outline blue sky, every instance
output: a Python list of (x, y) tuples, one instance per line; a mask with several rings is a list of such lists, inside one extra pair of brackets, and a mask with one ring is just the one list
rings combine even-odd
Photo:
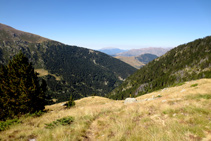
[(123, 49), (130, 49), (148, 47), (175, 47), (181, 44), (192, 41), (198, 38), (202, 38), (211, 34), (211, 0), (0, 0), (0, 23), (6, 24), (20, 30), (29, 32), (43, 36), (66, 44), (79, 46), (94, 49), (98, 49), (108, 47), (115, 47)]

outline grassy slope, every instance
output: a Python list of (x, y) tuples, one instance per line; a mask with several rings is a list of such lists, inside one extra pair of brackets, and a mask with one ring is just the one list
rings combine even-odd
[[(0, 140), (26, 140), (31, 138), (35, 138), (40, 141), (53, 140), (130, 140), (167, 140), (171, 141), (178, 140), (207, 140), (211, 139), (211, 109), (210, 111), (211, 103), (211, 79), (200, 79), (202, 80), (191, 81), (179, 86), (168, 88), (145, 95), (139, 97), (136, 99), (141, 100), (155, 96), (161, 95), (161, 97), (155, 100), (125, 105), (124, 106), (123, 101), (115, 101), (100, 97), (88, 97), (76, 101), (76, 106), (70, 109), (64, 109), (61, 103), (45, 107), (50, 111), (39, 117), (36, 118), (30, 117), (21, 118), (22, 123), (13, 126), (8, 130), (0, 132)], [(59, 126), (53, 129), (45, 129), (45, 124), (66, 116), (73, 116), (75, 119), (71, 125), (67, 126)]]

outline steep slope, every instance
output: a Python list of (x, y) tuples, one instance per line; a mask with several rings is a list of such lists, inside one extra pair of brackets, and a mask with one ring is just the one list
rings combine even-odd
[(171, 49), (169, 48), (160, 48), (150, 47), (148, 48), (134, 49), (124, 52), (120, 53), (117, 53), (116, 56), (138, 56), (142, 54), (147, 54), (145, 53), (153, 54), (159, 56), (163, 55), (164, 54)]
[[(186, 82), (184, 85), (161, 90), (143, 96), (137, 97), (138, 101), (137, 103), (127, 104), (125, 105), (123, 101), (117, 101), (101, 97), (95, 96), (80, 99), (75, 101), (76, 105), (69, 109), (64, 108), (63, 103), (54, 104), (50, 106), (46, 106), (47, 112), (38, 117), (29, 116), (25, 116), (19, 119), (19, 123), (12, 125), (9, 129), (0, 132), (0, 140), (28, 140), (32, 139), (41, 141), (50, 140), (103, 140), (116, 141), (125, 140), (129, 141), (140, 140), (146, 141), (153, 140), (159, 140), (173, 141), (177, 140), (184, 141), (193, 141), (200, 140), (207, 141), (211, 140), (211, 136), (210, 132), (211, 128), (211, 121), (210, 123), (211, 112), (210, 108), (211, 104), (211, 79), (201, 79), (199, 80)], [(45, 128), (49, 125), (53, 125), (53, 122), (58, 121), (58, 120), (69, 116), (74, 118), (73, 122), (65, 126), (66, 121), (63, 120), (63, 125), (50, 126), (53, 128)], [(148, 100), (154, 97), (156, 98), (153, 100)]]
[(100, 52), (87, 49), (79, 47), (66, 45), (58, 42), (54, 41), (32, 34), (16, 30), (6, 25), (0, 24), (0, 64), (5, 64), (16, 54), (21, 51), (27, 56), (34, 65), (35, 69), (41, 74), (38, 74), (47, 81), (49, 92), (53, 97), (59, 101), (63, 101), (68, 99), (71, 93), (75, 97), (73, 98), (78, 98), (93, 94), (104, 95), (109, 92), (117, 86), (126, 78), (131, 74), (136, 71), (136, 69), (121, 61), (105, 54)]
[(198, 79), (201, 78), (211, 78), (211, 36), (207, 37), (202, 39), (199, 39), (189, 43), (181, 45), (171, 50), (164, 55), (152, 61), (130, 76), (127, 80), (122, 83), (122, 85), (110, 93), (109, 97), (116, 99), (122, 99), (131, 95), (136, 96), (140, 95), (166, 87), (178, 84), (185, 81)]

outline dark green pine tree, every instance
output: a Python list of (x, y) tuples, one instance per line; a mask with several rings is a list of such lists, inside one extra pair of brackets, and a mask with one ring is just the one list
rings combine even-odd
[(9, 115), (10, 107), (11, 106), (8, 106), (10, 102), (10, 98), (9, 89), (10, 91), (9, 85), (9, 81), (7, 77), (7, 72), (6, 67), (2, 65), (0, 68), (0, 114), (1, 112), (0, 117), (0, 119), (3, 119)]
[(27, 113), (32, 113), (41, 110), (43, 110), (46, 103), (45, 90), (46, 92), (46, 83), (43, 82), (40, 86), (39, 82), (36, 71), (34, 73), (34, 69), (31, 63), (29, 63), (28, 58), (24, 56), (24, 53), (20, 53), (13, 57), (13, 58), (9, 63), (9, 64), (1, 69), (1, 76), (4, 75), (1, 79), (0, 89), (1, 95), (3, 98), (0, 105), (3, 105), (4, 112), (7, 112), (7, 117), (13, 117), (17, 115), (21, 115)]

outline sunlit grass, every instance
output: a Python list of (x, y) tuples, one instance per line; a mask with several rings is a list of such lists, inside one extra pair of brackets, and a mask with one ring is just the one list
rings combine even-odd
[[(211, 129), (211, 109), (210, 111), (211, 103), (210, 97), (211, 89), (210, 87), (211, 81), (210, 79), (204, 79), (202, 80), (192, 81), (179, 86), (169, 88), (138, 97), (137, 99), (140, 100), (160, 95), (156, 100), (146, 101), (125, 105), (123, 101), (116, 101), (96, 96), (84, 98), (76, 101), (76, 105), (68, 109), (64, 108), (61, 103), (55, 104), (50, 106), (46, 106), (47, 112), (42, 114), (39, 116), (25, 116), (19, 119), (21, 122), (4, 131), (0, 132), (0, 140), (28, 140), (34, 138), (39, 141), (64, 140), (62, 141), (77, 140), (104, 140), (108, 141), (127, 140), (159, 141), (157, 140), (173, 141), (182, 140), (180, 141), (193, 140), (207, 140), (211, 139), (210, 133)], [(46, 129), (46, 125), (54, 122), (67, 117), (72, 117), (75, 119), (69, 124), (64, 126), (62, 125), (55, 126), (50, 129)], [(198, 83), (197, 87), (190, 87), (190, 85)]]

